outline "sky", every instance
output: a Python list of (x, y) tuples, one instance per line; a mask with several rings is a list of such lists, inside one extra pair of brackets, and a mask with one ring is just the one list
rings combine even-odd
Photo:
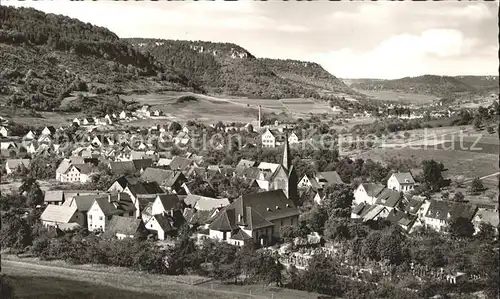
[(63, 14), (92, 24), (106, 27), (121, 37), (137, 37), (224, 42), (230, 42), (240, 45), (257, 57), (292, 59), (317, 62), (334, 75), (341, 78), (373, 78), (390, 79), (427, 74), (442, 75), (498, 75), (498, 1), (492, 2), (333, 2), (320, 1), (314, 2), (254, 1), (246, 0), (234, 2), (213, 1), (181, 2), (151, 2), (95, 1), (73, 2), (61, 0), (43, 1), (3, 1), (1, 5), (28, 6), (50, 13)]

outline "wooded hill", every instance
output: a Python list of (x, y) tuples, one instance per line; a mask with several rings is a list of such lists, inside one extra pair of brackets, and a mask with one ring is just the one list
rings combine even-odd
[[(316, 64), (308, 62), (306, 67), (302, 62), (287, 60), (258, 59), (245, 49), (237, 45), (229, 43), (216, 43), (200, 41), (185, 41), (135, 38), (126, 40), (145, 53), (154, 56), (162, 63), (173, 68), (179, 72), (183, 73), (190, 79), (211, 92), (258, 98), (268, 98), (321, 97), (322, 91), (333, 92), (341, 91), (348, 94), (357, 94), (354, 91)], [(314, 82), (316, 77), (319, 82)]]
[(58, 107), (62, 98), (72, 91), (82, 91), (91, 90), (96, 93), (114, 93), (132, 89), (148, 89), (154, 87), (168, 86), (172, 88), (194, 87), (192, 83), (183, 75), (163, 66), (152, 57), (142, 53), (107, 29), (82, 22), (78, 20), (60, 15), (48, 14), (29, 8), (16, 8), (0, 6), (0, 59), (1, 63), (0, 84), (0, 98), (7, 98), (8, 105), (20, 107), (28, 107), (40, 110), (50, 110)]
[(352, 83), (350, 87), (361, 90), (370, 90), (393, 91), (407, 93), (414, 93), (429, 94), (443, 97), (455, 94), (472, 94), (485, 93), (498, 90), (498, 77), (490, 76), (458, 76), (454, 77), (450, 76), (425, 75), (416, 77), (407, 77), (399, 79), (390, 80), (372, 79), (348, 79)]

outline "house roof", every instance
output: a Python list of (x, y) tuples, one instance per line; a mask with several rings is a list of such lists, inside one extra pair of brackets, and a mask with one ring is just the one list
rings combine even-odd
[(498, 212), (489, 210), (481, 209), (479, 209), (476, 215), (477, 218), (482, 222), (488, 223), (495, 227), (498, 227), (499, 223), (499, 216)]
[(71, 164), (71, 161), (68, 159), (63, 159), (60, 163), (57, 169), (56, 168), (56, 173), (65, 173), (69, 168)]
[(7, 166), (7, 163), (10, 169), (14, 169), (22, 165), (27, 168), (29, 169), (30, 165), (30, 159), (7, 159), (6, 164)]
[(363, 221), (373, 220), (376, 216), (380, 214), (386, 207), (385, 207), (381, 205), (372, 205), (374, 206), (370, 206), (370, 208), (366, 209), (364, 213), (360, 216), (363, 218)]
[(421, 198), (414, 196), (409, 200), (409, 201), (405, 208), (405, 211), (408, 213), (412, 214), (416, 214), (424, 202), (425, 200), (425, 198)]
[(159, 224), (163, 231), (165, 231), (165, 232), (174, 230), (174, 229), (170, 223), (169, 218), (160, 214), (158, 215), (153, 215), (151, 219), (148, 221), (152, 221), (153, 218), (158, 224)]
[(142, 185), (146, 192), (146, 194), (160, 194), (164, 193), (163, 189), (161, 189), (161, 188), (157, 182), (143, 182)]
[(235, 213), (234, 209), (230, 209), (232, 210), (224, 210), (220, 212), (210, 224), (209, 227), (211, 229), (221, 231), (231, 231), (238, 228), (236, 224)]
[(97, 198), (96, 197), (95, 202), (99, 207), (105, 216), (107, 216), (121, 214), (121, 211), (116, 208), (111, 202), (109, 202), (108, 198)]
[(153, 164), (153, 160), (151, 159), (138, 159), (136, 160), (132, 160), (135, 170), (146, 169), (147, 167), (151, 167)]
[(459, 218), (465, 218), (469, 220), (473, 218), (477, 211), (477, 206), (464, 203), (460, 203), (447, 201), (431, 200), (430, 204), (425, 217), (437, 219), (442, 220), (449, 220)]
[(190, 166), (193, 161), (191, 159), (185, 158), (179, 156), (175, 156), (172, 160), (169, 166), (173, 170), (184, 170), (189, 166)]
[(168, 211), (169, 210), (175, 209), (180, 201), (177, 195), (175, 194), (161, 194), (157, 196), (156, 199), (160, 201), (164, 209), (164, 210)]
[(326, 181), (329, 185), (336, 184), (344, 184), (344, 183), (337, 172), (335, 171), (330, 171), (328, 172), (318, 172), (316, 176), (319, 181)]
[(76, 212), (77, 211), (76, 207), (72, 207), (56, 205), (47, 205), (47, 206), (39, 218), (43, 221), (47, 221), (61, 223), (68, 223)]
[(86, 212), (90, 209), (95, 199), (100, 198), (105, 198), (107, 201), (107, 195), (97, 194), (93, 194), (95, 195), (89, 195), (75, 196), (69, 203), (68, 201), (68, 205), (75, 206), (79, 210), (77, 211)]
[(204, 197), (200, 196), (200, 198), (199, 198), (194, 206), (197, 210), (208, 211), (212, 210), (212, 209), (220, 207), (224, 207), (230, 204), (229, 200), (226, 198), (216, 198)]
[(400, 184), (415, 184), (414, 178), (413, 177), (410, 172), (397, 172), (399, 173), (394, 173), (393, 175), (397, 180)]
[(372, 197), (375, 197), (381, 193), (385, 188), (386, 187), (382, 184), (376, 183), (364, 183), (360, 184), (362, 185), (368, 195)]
[(245, 232), (244, 232), (241, 228), (237, 233), (231, 236), (231, 239), (243, 241), (248, 240), (253, 238), (250, 236)]
[(142, 220), (138, 219), (113, 215), (103, 235), (106, 237), (114, 236), (119, 233), (129, 236), (133, 235), (138, 232), (139, 229), (142, 224)]
[(134, 184), (138, 182), (138, 179), (134, 177), (128, 176), (120, 176), (119, 178), (114, 181), (116, 182), (123, 188), (127, 187), (130, 184)]
[(357, 215), (361, 215), (364, 210), (369, 208), (371, 206), (363, 202), (359, 204), (352, 209), (351, 213)]
[(71, 167), (75, 167), (80, 173), (86, 174), (90, 174), (92, 171), (92, 166), (89, 164), (73, 164), (70, 168), (71, 170)]
[(402, 219), (406, 217), (406, 213), (398, 210), (396, 209), (392, 209), (394, 210), (391, 210), (386, 218), (386, 220), (391, 222), (392, 223), (397, 223)]
[(141, 180), (146, 181), (154, 181), (160, 184), (162, 184), (172, 176), (173, 172), (172, 170), (160, 168), (151, 167), (147, 167), (141, 175)]
[(161, 158), (160, 158), (157, 163), (158, 166), (169, 166), (172, 160), (173, 159)]
[(110, 166), (111, 170), (114, 174), (130, 174), (135, 173), (136, 169), (134, 163), (131, 161), (120, 161), (116, 162), (110, 162)]
[(399, 192), (385, 188), (377, 197), (376, 204), (377, 204), (392, 208), (396, 206), (399, 201), (401, 197), (401, 196), (400, 192)]
[(64, 200), (64, 192), (61, 190), (46, 190), (44, 196), (44, 202), (63, 202)]
[(236, 166), (236, 168), (243, 168), (254, 167), (256, 164), (256, 162), (251, 160), (241, 159)]
[(261, 162), (258, 166), (257, 168), (261, 170), (270, 170), (271, 173), (274, 173), (276, 170), (280, 165), (280, 164), (264, 162)]

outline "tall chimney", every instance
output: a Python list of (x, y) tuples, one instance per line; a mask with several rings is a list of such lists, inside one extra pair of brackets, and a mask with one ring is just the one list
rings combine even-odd
[(261, 105), (259, 105), (258, 116), (258, 125), (259, 129), (261, 126), (262, 117), (261, 119), (262, 116), (261, 109)]

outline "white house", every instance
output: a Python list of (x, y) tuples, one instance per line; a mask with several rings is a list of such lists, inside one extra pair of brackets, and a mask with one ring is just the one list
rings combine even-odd
[(174, 229), (168, 217), (160, 214), (156, 215), (151, 216), (149, 219), (145, 224), (146, 229), (155, 233), (157, 233), (157, 238), (160, 240), (164, 240), (168, 234), (174, 231)]
[[(85, 183), (90, 181), (90, 178), (93, 172), (92, 166), (89, 164), (73, 164), (69, 166), (65, 172), (59, 174), (59, 180), (60, 182)], [(56, 176), (58, 175), (56, 172)]]
[(98, 229), (105, 231), (108, 227), (112, 217), (116, 215), (133, 218), (135, 218), (135, 207), (131, 201), (127, 200), (120, 200), (120, 196), (113, 196), (109, 195), (105, 197), (96, 198), (90, 207), (87, 213), (87, 218), (88, 230), (91, 231)]
[(172, 216), (173, 215), (173, 211), (176, 209), (179, 202), (179, 197), (175, 194), (160, 194), (162, 195), (157, 195), (153, 203), (152, 208), (152, 215), (168, 215)]
[(0, 136), (4, 137), (8, 137), (10, 135), (10, 131), (7, 127), (1, 126), (0, 127)]
[(367, 204), (371, 205), (375, 204), (378, 195), (384, 190), (385, 186), (381, 184), (373, 183), (362, 183), (356, 188), (354, 192), (354, 196), (353, 205), (358, 205), (363, 202)]
[(61, 229), (67, 229), (77, 227), (78, 215), (76, 207), (63, 206), (57, 205), (47, 205), (40, 217), (41, 223), (46, 227), (50, 226), (53, 227), (58, 227)]
[(293, 132), (288, 136), (288, 140), (289, 144), (297, 144), (299, 143), (299, 139), (295, 132)]
[(41, 135), (51, 136), (56, 133), (56, 131), (55, 127), (51, 126), (47, 126), (42, 130)]
[(261, 137), (262, 145), (264, 147), (269, 147), (273, 148), (277, 146), (276, 141), (276, 137), (273, 133), (269, 128), (266, 128), (265, 132), (263, 133)]
[(32, 131), (31, 130), (22, 138), (25, 140), (34, 140), (36, 138), (36, 134)]
[(415, 185), (415, 181), (413, 177), (410, 172), (397, 172), (399, 173), (395, 173), (388, 179), (387, 184), (387, 188), (400, 192), (402, 192), (406, 193), (414, 189)]
[(468, 220), (472, 222), (478, 210), (477, 206), (465, 203), (460, 203), (448, 201), (434, 200), (430, 200), (429, 205), (425, 214), (422, 218), (422, 221), (425, 227), (430, 228), (436, 231), (441, 232), (446, 232), (449, 222), (457, 218), (463, 218)]

